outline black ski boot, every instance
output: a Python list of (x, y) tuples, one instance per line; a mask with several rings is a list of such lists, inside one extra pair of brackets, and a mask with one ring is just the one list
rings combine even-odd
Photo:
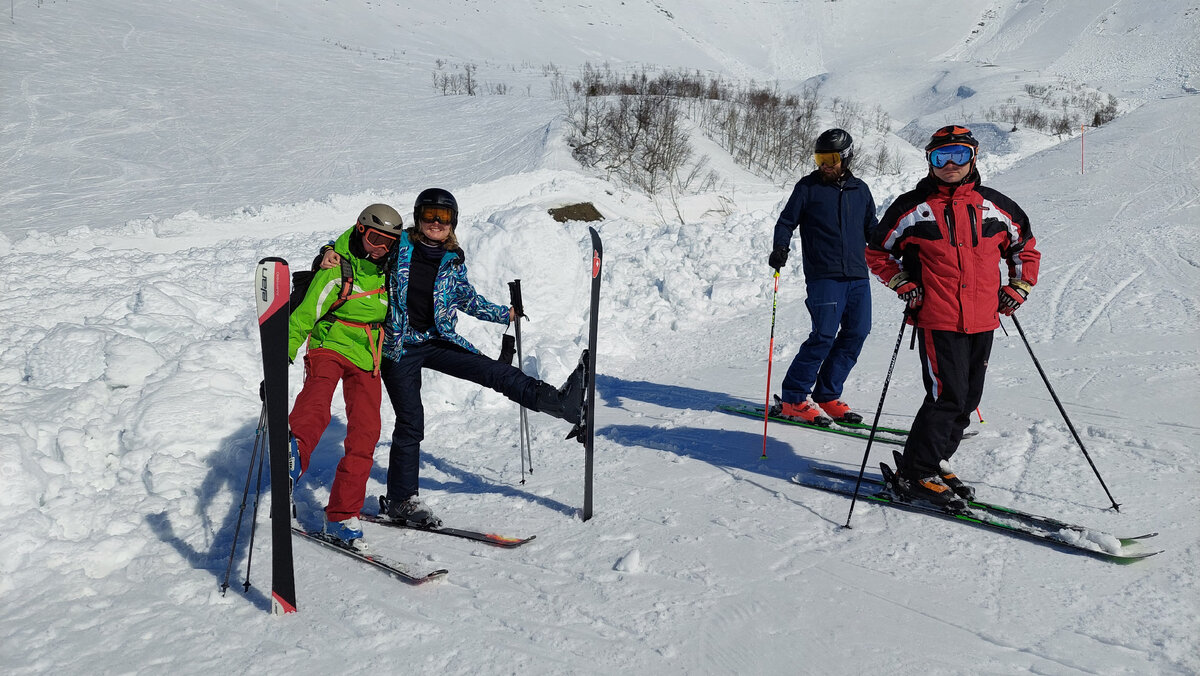
[(896, 475), (896, 487), (908, 499), (925, 502), (940, 507), (955, 511), (965, 510), (967, 506), (965, 501), (956, 495), (952, 489), (942, 481), (940, 476), (935, 475), (917, 479), (911, 479), (901, 475)]
[[(581, 359), (579, 365), (568, 377), (561, 387), (557, 389), (546, 383), (539, 381), (535, 394), (534, 410), (564, 420), (573, 425), (578, 425), (581, 421), (585, 392), (585, 360)], [(586, 359), (586, 349), (584, 353)]]
[(956, 495), (952, 488), (942, 481), (941, 476), (935, 475), (919, 477), (909, 474), (905, 468), (904, 456), (898, 452), (892, 452), (898, 467), (894, 473), (885, 463), (881, 463), (885, 481), (898, 493), (898, 497), (903, 499), (923, 502), (952, 511), (965, 511), (967, 507), (966, 501)]
[(415, 528), (439, 528), (442, 524), (442, 520), (435, 515), (430, 508), (421, 501), (417, 495), (413, 495), (403, 501), (398, 502), (379, 495), (380, 513), (395, 521), (400, 522)]
[(576, 368), (557, 391), (565, 406), (573, 408), (581, 412), (581, 418), (586, 392), (586, 374), (588, 351), (585, 349)]
[(957, 477), (946, 460), (942, 460), (939, 464), (939, 475), (943, 483), (952, 489), (956, 495), (967, 501), (973, 501), (975, 498), (975, 491), (974, 487), (965, 483)]
[[(973, 501), (975, 497), (975, 491), (974, 487), (965, 483), (959, 479), (950, 467), (948, 461), (942, 459), (939, 463), (939, 469), (938, 473), (942, 483), (949, 487), (959, 497), (966, 501)], [(897, 451), (893, 451), (893, 456), (896, 463), (897, 467), (904, 467), (903, 455)]]

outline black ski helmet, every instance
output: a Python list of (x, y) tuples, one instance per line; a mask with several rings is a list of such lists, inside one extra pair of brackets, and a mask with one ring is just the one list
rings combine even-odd
[(848, 168), (854, 155), (852, 136), (847, 132), (839, 128), (834, 128), (825, 131), (819, 135), (815, 142), (814, 153), (829, 153), (836, 152), (840, 154), (843, 168)]
[(421, 210), (428, 206), (438, 206), (450, 208), (452, 213), (451, 229), (455, 229), (458, 222), (458, 206), (455, 197), (447, 190), (440, 188), (429, 188), (422, 191), (417, 197), (414, 204), (414, 220), (419, 223)]

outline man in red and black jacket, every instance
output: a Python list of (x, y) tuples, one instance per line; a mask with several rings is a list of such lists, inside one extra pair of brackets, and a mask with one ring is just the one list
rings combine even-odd
[[(867, 245), (866, 258), (872, 274), (895, 291), (907, 306), (908, 319), (917, 332), (926, 395), (905, 444), (903, 461), (898, 469), (899, 488), (914, 497), (940, 504), (959, 504), (974, 497), (974, 490), (956, 477), (948, 463), (980, 401), (998, 313), (1011, 315), (1024, 301), (1037, 280), (1040, 257), (1026, 214), (1014, 201), (996, 190), (982, 185), (976, 165), (979, 144), (968, 128), (952, 125), (936, 130), (926, 148), (929, 173), (914, 189), (898, 197), (888, 209)], [(1000, 262), (1007, 262), (1008, 283), (1001, 282)]]

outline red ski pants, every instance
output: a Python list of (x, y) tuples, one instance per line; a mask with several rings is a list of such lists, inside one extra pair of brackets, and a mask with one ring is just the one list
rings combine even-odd
[(358, 516), (364, 504), (366, 486), (373, 464), (373, 454), (380, 437), (381, 380), (377, 375), (359, 368), (334, 350), (317, 348), (305, 354), (305, 381), (289, 417), (290, 428), (298, 443), (302, 472), (307, 470), (312, 452), (331, 420), (330, 407), (337, 385), (341, 382), (348, 421), (344, 455), (337, 467), (326, 512), (327, 521), (339, 521)]

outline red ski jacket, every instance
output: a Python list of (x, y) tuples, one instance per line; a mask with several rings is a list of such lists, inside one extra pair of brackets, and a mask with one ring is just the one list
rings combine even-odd
[(979, 184), (979, 174), (973, 171), (960, 185), (946, 185), (931, 175), (921, 180), (915, 189), (901, 195), (890, 205), (868, 243), (865, 257), (873, 275), (886, 284), (902, 271), (924, 288), (924, 299), (913, 324), (928, 329), (969, 333), (991, 331), (998, 327), (998, 292), (1002, 284), (999, 263), (1007, 261), (1009, 280), (1020, 280), (1032, 287), (1037, 281), (1040, 258), (1027, 216), (1016, 203), (998, 191)]

